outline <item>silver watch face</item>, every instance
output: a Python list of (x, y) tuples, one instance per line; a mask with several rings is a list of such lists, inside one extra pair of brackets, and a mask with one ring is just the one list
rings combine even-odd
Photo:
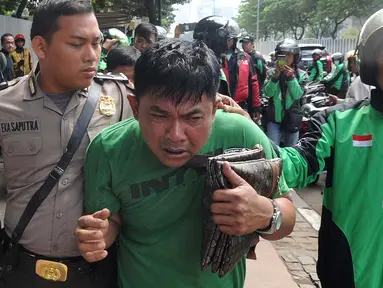
[(282, 213), (279, 211), (277, 211), (276, 219), (275, 220), (275, 224), (276, 226), (275, 227), (277, 232), (279, 230), (282, 224)]

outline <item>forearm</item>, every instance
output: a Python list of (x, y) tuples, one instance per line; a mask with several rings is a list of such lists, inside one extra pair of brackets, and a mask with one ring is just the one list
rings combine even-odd
[(293, 230), (295, 225), (296, 217), (296, 210), (292, 202), (288, 199), (284, 197), (279, 198), (275, 199), (274, 200), (280, 210), (282, 214), (282, 222), (281, 226), (279, 230), (273, 234), (269, 235), (261, 234), (262, 238), (273, 241), (282, 239), (283, 238), (289, 235)]

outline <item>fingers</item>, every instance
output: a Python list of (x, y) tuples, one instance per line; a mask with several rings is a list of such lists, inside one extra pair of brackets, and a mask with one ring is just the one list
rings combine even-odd
[(90, 252), (84, 253), (82, 254), (85, 260), (91, 263), (93, 262), (97, 262), (102, 260), (106, 258), (108, 254), (109, 253), (105, 250), (98, 250), (100, 251)]
[(238, 174), (233, 171), (227, 161), (223, 165), (223, 172), (227, 179), (233, 186), (233, 187), (237, 187), (246, 184), (246, 183)]
[(233, 208), (233, 205), (230, 203), (220, 202), (216, 202), (218, 203), (213, 203), (211, 206), (211, 212), (214, 214), (229, 215), (235, 212)]
[(246, 117), (247, 118), (251, 120), (250, 115), (241, 108), (239, 107), (234, 107), (226, 105), (223, 105), (223, 110), (229, 113), (232, 113), (239, 114)]
[(80, 229), (76, 229), (75, 234), (76, 238), (81, 242), (88, 242), (101, 241), (104, 237), (102, 231), (98, 230), (90, 230)]
[(94, 216), (92, 215), (88, 215), (86, 216), (82, 216), (78, 221), (78, 227), (86, 229), (91, 228), (98, 230), (101, 230), (108, 229), (108, 221), (92, 217)]
[(231, 226), (233, 226), (235, 223), (234, 219), (232, 216), (226, 215), (213, 215), (213, 220), (216, 225)]
[(106, 209), (103, 209), (103, 210), (95, 212), (93, 215), (94, 218), (97, 218), (103, 220), (107, 220), (110, 216), (110, 210)]
[(235, 190), (237, 189), (226, 189), (224, 190), (216, 190), (213, 194), (213, 200), (216, 202), (235, 202), (240, 199), (241, 196), (237, 193), (235, 192), (240, 192)]

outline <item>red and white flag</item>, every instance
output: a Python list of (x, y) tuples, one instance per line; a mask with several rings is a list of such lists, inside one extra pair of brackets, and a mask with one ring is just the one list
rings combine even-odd
[(372, 145), (372, 134), (364, 135), (355, 135), (354, 133), (353, 138), (353, 146), (356, 147), (371, 147)]

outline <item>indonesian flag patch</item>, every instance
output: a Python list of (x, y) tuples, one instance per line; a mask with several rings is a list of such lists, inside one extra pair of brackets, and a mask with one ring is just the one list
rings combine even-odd
[(354, 133), (353, 138), (353, 146), (356, 147), (371, 147), (372, 145), (372, 134), (362, 135), (355, 135)]

